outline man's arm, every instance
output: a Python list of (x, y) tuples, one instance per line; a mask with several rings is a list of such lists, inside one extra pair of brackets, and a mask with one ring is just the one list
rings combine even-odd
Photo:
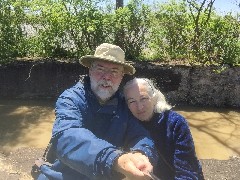
[(116, 171), (120, 172), (125, 175), (128, 179), (148, 179), (149, 177), (149, 172), (152, 172), (153, 166), (157, 164), (158, 159), (158, 155), (154, 145), (153, 141), (150, 137), (150, 135), (146, 129), (141, 125), (137, 122), (139, 121), (133, 117), (128, 110), (124, 109), (126, 110), (121, 113), (126, 114), (125, 118), (127, 118), (127, 128), (125, 132), (125, 137), (124, 150), (128, 151), (129, 152), (122, 155), (115, 161), (114, 168)]
[(137, 119), (130, 115), (127, 131), (126, 135), (127, 139), (125, 147), (129, 148), (131, 152), (140, 152), (145, 155), (146, 155), (149, 160), (154, 167), (157, 163), (158, 159), (158, 153), (156, 149), (153, 141), (148, 131), (140, 124), (139, 123)]
[[(54, 124), (53, 133), (53, 137), (55, 137), (55, 142), (56, 146), (57, 156), (62, 163), (88, 177), (93, 179), (97, 177), (103, 177), (110, 176), (111, 172), (112, 165), (115, 159), (120, 156), (123, 152), (108, 142), (98, 138), (89, 130), (82, 126), (82, 118), (84, 118), (84, 104), (85, 98), (80, 94), (75, 93), (80, 91), (77, 86), (73, 90), (69, 90), (64, 92), (59, 98), (56, 104), (56, 120)], [(96, 161), (97, 159), (98, 161), (100, 156), (100, 161), (105, 164), (104, 168), (95, 167)]]

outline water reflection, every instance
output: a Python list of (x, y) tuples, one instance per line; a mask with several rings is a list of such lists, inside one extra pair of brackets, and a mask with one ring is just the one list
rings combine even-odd
[[(48, 100), (0, 100), (0, 151), (10, 152), (20, 147), (30, 147), (45, 148), (51, 135), (51, 131), (54, 118), (54, 100)], [(222, 109), (210, 109), (191, 107), (183, 107), (181, 108), (175, 108), (175, 110), (184, 116), (188, 120), (193, 136), (198, 157), (202, 159), (208, 159), (212, 158), (217, 159), (227, 159), (231, 156), (236, 155), (240, 155), (240, 110)]]
[(196, 147), (196, 150), (199, 158), (204, 159), (208, 159), (212, 158), (217, 159), (228, 159), (229, 156), (240, 155), (240, 111), (236, 109), (235, 110), (227, 109), (213, 109), (195, 108), (186, 107), (181, 109), (177, 108), (176, 110), (181, 114), (188, 120), (193, 136)]
[(0, 102), (0, 150), (6, 152), (14, 150), (20, 147), (34, 147), (41, 148), (46, 146), (48, 142), (51, 135), (51, 131), (54, 118), (54, 102), (47, 100), (34, 101), (32, 100), (28, 101), (18, 100), (5, 100)]

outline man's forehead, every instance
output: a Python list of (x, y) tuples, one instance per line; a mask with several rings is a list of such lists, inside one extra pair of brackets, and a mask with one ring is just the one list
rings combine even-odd
[(123, 68), (123, 65), (110, 62), (108, 62), (99, 60), (94, 62), (95, 65), (109, 68)]

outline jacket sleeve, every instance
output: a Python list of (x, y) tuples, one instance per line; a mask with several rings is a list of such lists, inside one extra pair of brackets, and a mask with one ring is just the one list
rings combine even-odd
[(202, 180), (203, 179), (202, 169), (200, 163), (197, 158), (195, 150), (194, 142), (187, 122), (183, 117), (176, 113), (171, 112), (173, 113), (172, 114), (170, 113), (171, 118), (176, 119), (173, 129), (175, 145), (174, 160), (174, 166), (176, 174), (175, 175), (175, 180), (186, 179)]
[(130, 117), (129, 120), (128, 127), (126, 132), (127, 146), (130, 150), (131, 151), (137, 151), (141, 152), (146, 155), (149, 159), (153, 166), (157, 165), (158, 158), (158, 154), (153, 141), (150, 136), (149, 132), (141, 125), (137, 122), (139, 121), (133, 117)]
[(67, 166), (73, 169), (86, 176), (90, 179), (100, 179), (103, 177), (111, 177), (111, 168), (115, 159), (123, 153), (114, 146), (106, 141), (98, 138), (89, 130), (82, 127), (82, 119), (84, 116), (84, 96), (80, 94), (81, 90), (66, 90), (57, 100), (55, 114), (56, 112), (56, 120), (54, 124), (53, 131), (54, 142), (56, 143), (56, 153), (59, 160)]

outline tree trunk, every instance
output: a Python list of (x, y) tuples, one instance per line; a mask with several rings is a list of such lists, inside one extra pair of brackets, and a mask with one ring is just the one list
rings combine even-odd
[(121, 8), (119, 7), (123, 7), (123, 0), (116, 0), (116, 9)]

